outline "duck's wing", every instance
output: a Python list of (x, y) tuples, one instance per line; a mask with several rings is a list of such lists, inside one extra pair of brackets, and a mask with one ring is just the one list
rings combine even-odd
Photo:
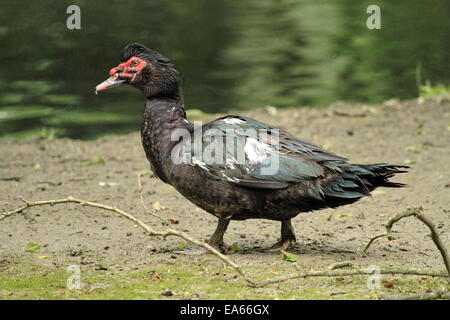
[(297, 138), (282, 130), (246, 117), (236, 116), (227, 116), (201, 126), (201, 135), (197, 134), (201, 139), (196, 138), (194, 132), (191, 144), (191, 165), (199, 167), (212, 178), (225, 180), (231, 183), (249, 188), (266, 189), (280, 189), (285, 188), (291, 184), (317, 178), (324, 178), (327, 172), (342, 172), (340, 166), (346, 163), (346, 159), (328, 152), (315, 145)]

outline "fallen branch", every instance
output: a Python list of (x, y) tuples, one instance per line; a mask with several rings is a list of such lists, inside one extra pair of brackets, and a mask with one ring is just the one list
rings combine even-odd
[(155, 230), (140, 219), (116, 207), (106, 205), (79, 199), (70, 196), (63, 199), (40, 201), (31, 202), (21, 197), (18, 198), (25, 203), (25, 205), (17, 209), (8, 212), (4, 212), (0, 217), (0, 221), (14, 214), (19, 213), (29, 208), (44, 205), (52, 205), (68, 203), (75, 203), (84, 206), (98, 208), (116, 213), (130, 220), (142, 228), (151, 236), (161, 236), (166, 239), (169, 236), (177, 236), (189, 242), (204, 248), (218, 257), (231, 267), (245, 279), (250, 285), (254, 285), (256, 283), (243, 272), (240, 266), (235, 263), (206, 242), (195, 239), (184, 232), (172, 229), (168, 229), (164, 231)]
[[(206, 242), (198, 240), (179, 230), (169, 229), (162, 231), (154, 229), (138, 218), (116, 207), (79, 199), (70, 196), (63, 199), (40, 201), (32, 202), (19, 197), (25, 204), (25, 205), (17, 209), (3, 213), (0, 217), (0, 221), (10, 216), (24, 211), (32, 207), (46, 205), (53, 205), (69, 203), (73, 203), (85, 206), (92, 207), (114, 212), (130, 220), (141, 227), (151, 236), (161, 236), (165, 238), (169, 236), (174, 236), (179, 237), (187, 241), (203, 248), (215, 255), (237, 272), (251, 287), (262, 287), (286, 281), (300, 278), (317, 277), (338, 277), (347, 276), (372, 275), (374, 271), (370, 270), (355, 269), (349, 270), (330, 270), (314, 272), (300, 273), (295, 275), (278, 278), (260, 282), (253, 279), (246, 273), (242, 269), (239, 265), (235, 263)], [(381, 269), (379, 274), (404, 275), (431, 276), (436, 277), (449, 277), (445, 272), (424, 271), (411, 269)], [(160, 219), (165, 220), (155, 214), (152, 214)], [(140, 201), (144, 202), (142, 196)], [(337, 267), (344, 267), (344, 265), (340, 265)], [(139, 185), (140, 190), (143, 189)]]
[[(257, 283), (255, 287), (262, 287), (286, 281), (291, 280), (302, 278), (317, 277), (338, 277), (349, 276), (368, 275), (372, 275), (374, 274), (373, 270), (355, 269), (350, 270), (320, 271), (302, 273), (298, 274), (269, 280)], [(437, 277), (447, 277), (447, 273), (443, 272), (426, 271), (411, 269), (380, 269), (379, 274), (400, 275), (430, 276)]]
[(400, 296), (383, 294), (379, 295), (379, 298), (385, 300), (427, 300), (446, 299), (450, 299), (450, 291), (446, 290), (438, 290), (433, 292), (427, 293), (422, 293), (414, 295), (404, 296)]
[(385, 233), (377, 235), (371, 238), (364, 248), (362, 252), (366, 252), (374, 241), (382, 237), (386, 237), (390, 240), (396, 239), (392, 235), (392, 228), (395, 223), (404, 218), (412, 216), (415, 217), (424, 223), (430, 230), (432, 239), (439, 251), (441, 255), (448, 274), (448, 280), (450, 283), (450, 260), (446, 249), (433, 223), (426, 217), (422, 214), (423, 210), (423, 207), (417, 207), (415, 208), (410, 208), (391, 217), (384, 225), (386, 229)]

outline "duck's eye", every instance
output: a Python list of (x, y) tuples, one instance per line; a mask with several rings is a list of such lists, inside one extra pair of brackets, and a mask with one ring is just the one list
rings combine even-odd
[(136, 67), (139, 63), (138, 61), (132, 61), (130, 66), (132, 67)]

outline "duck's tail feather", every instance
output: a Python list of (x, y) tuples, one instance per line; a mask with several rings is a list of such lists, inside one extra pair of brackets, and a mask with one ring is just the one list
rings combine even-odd
[(407, 166), (380, 163), (376, 164), (362, 165), (353, 164), (345, 168), (341, 176), (330, 183), (323, 187), (325, 195), (332, 198), (337, 198), (342, 199), (337, 202), (346, 199), (345, 201), (354, 201), (365, 196), (369, 196), (373, 190), (379, 187), (388, 187), (397, 188), (405, 186), (405, 184), (396, 182), (389, 181), (388, 179), (398, 173), (406, 172)]
[(383, 163), (376, 163), (378, 164), (361, 165), (357, 165), (360, 167), (372, 173), (364, 176), (369, 182), (372, 185), (373, 189), (377, 187), (388, 187), (395, 188), (404, 187), (406, 184), (395, 182), (389, 181), (388, 179), (399, 173), (405, 173), (409, 167), (404, 165), (387, 164)]

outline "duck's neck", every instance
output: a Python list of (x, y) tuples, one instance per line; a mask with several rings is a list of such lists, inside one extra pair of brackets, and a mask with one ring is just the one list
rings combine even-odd
[(147, 98), (141, 131), (141, 136), (144, 149), (147, 157), (151, 165), (154, 174), (165, 182), (168, 182), (168, 177), (171, 167), (174, 165), (171, 159), (171, 153), (172, 149), (179, 141), (173, 141), (172, 134), (175, 130), (189, 130), (189, 125), (181, 98), (154, 97), (156, 98)]

